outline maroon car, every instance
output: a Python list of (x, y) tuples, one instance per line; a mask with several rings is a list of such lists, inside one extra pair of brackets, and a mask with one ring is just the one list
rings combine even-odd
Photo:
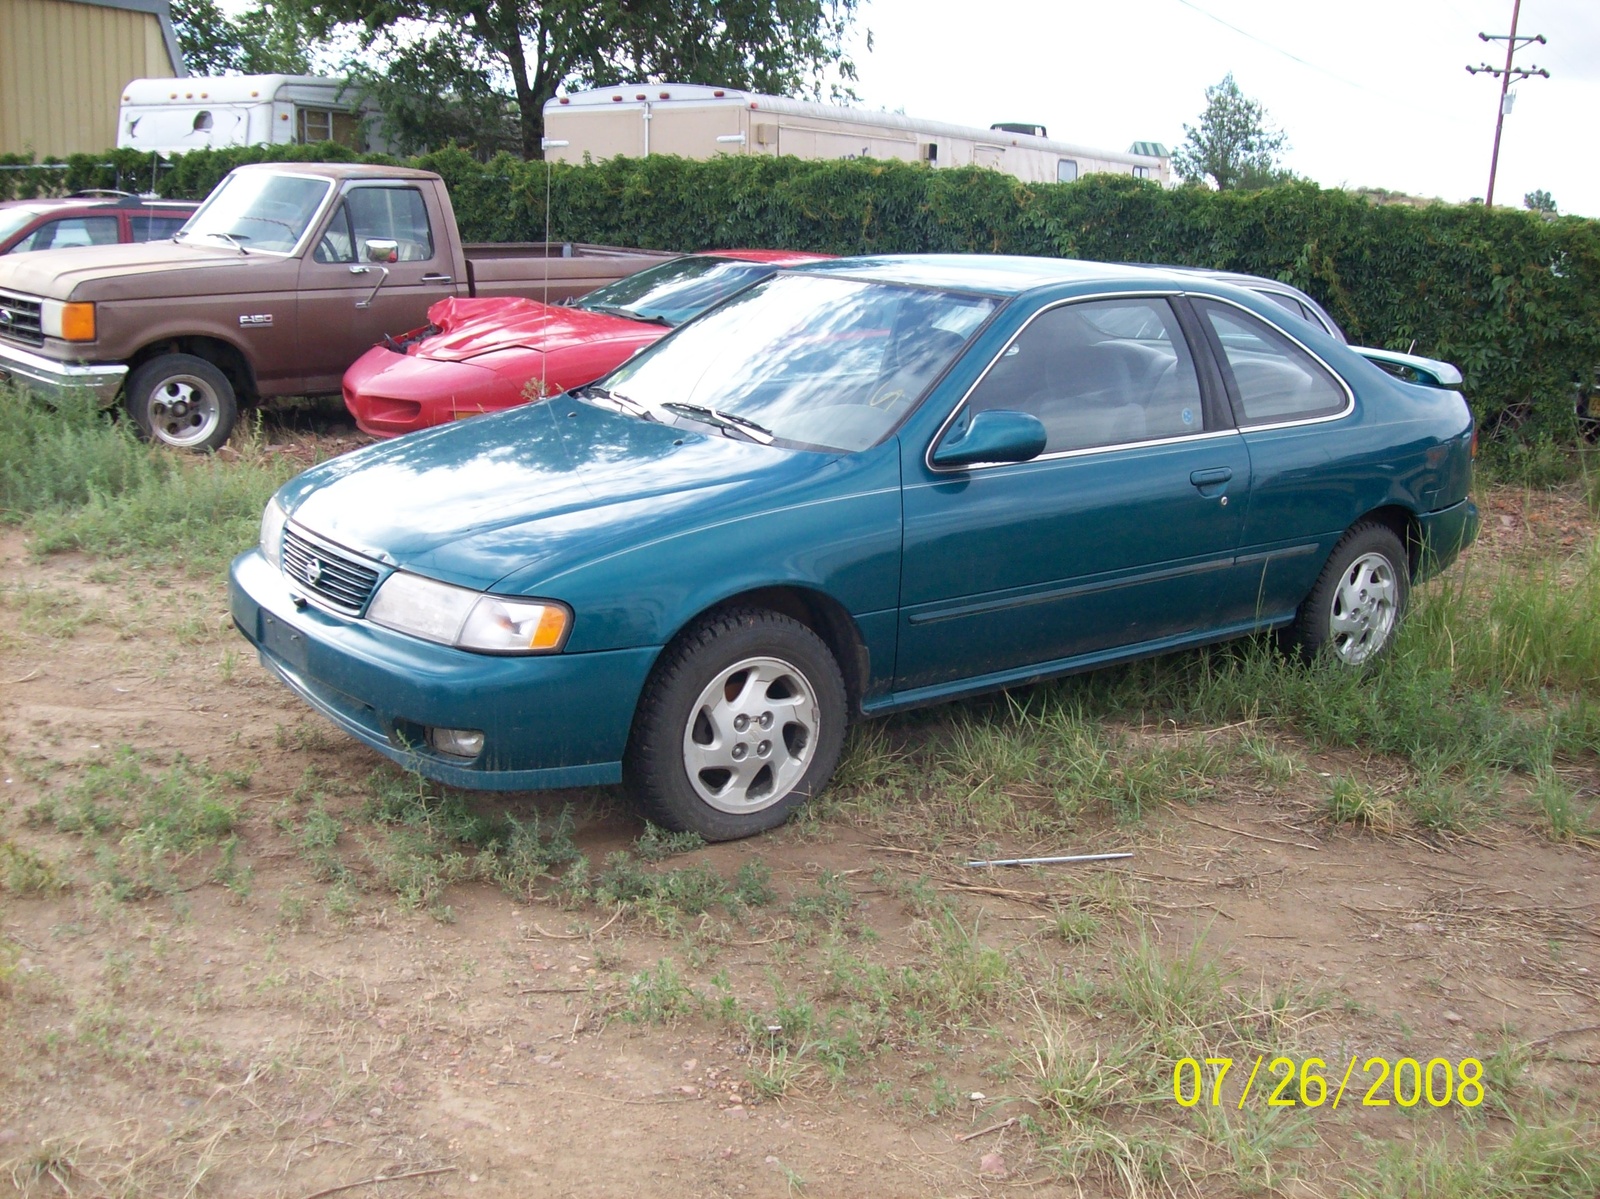
[(154, 241), (168, 238), (181, 229), (198, 206), (195, 202), (167, 200), (111, 191), (77, 193), (73, 197), (0, 202), (0, 255), (40, 250)]
[(658, 265), (597, 289), (566, 305), (549, 305), (525, 299), (444, 300), (429, 308), (429, 325), (367, 351), (345, 374), (343, 391), (346, 404), (362, 430), (375, 436), (392, 436), (514, 406), (591, 381), (717, 302), (784, 267), (831, 256), (810, 253), (762, 250), (724, 250), (691, 255)]

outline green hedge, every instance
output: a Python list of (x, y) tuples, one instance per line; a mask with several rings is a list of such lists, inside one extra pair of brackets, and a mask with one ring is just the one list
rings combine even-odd
[[(705, 163), (665, 156), (553, 167), (505, 156), (481, 164), (463, 151), (447, 150), (410, 161), (444, 176), (468, 241), (543, 240), (547, 189), (552, 198), (551, 237), (684, 250), (735, 246), (807, 249), (839, 253), (984, 252), (1186, 264), (1243, 271), (1288, 281), (1317, 297), (1359, 343), (1417, 352), (1459, 364), (1475, 408), (1490, 427), (1528, 439), (1572, 437), (1574, 380), (1592, 380), (1600, 357), (1600, 222), (1471, 205), (1379, 206), (1344, 192), (1302, 183), (1253, 193), (1170, 190), (1129, 177), (1089, 176), (1074, 184), (1031, 185), (983, 168), (936, 170), (906, 163), (725, 156)], [(250, 161), (354, 160), (352, 151), (327, 143), (317, 147), (256, 147), (191, 153), (155, 169), (156, 190), (167, 196), (201, 197), (234, 166)], [(143, 184), (152, 178), (151, 156), (120, 151), (71, 157), (66, 172), (0, 171), (0, 196)]]

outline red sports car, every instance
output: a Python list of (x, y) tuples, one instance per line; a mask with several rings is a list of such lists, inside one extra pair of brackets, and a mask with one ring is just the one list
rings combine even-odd
[(429, 325), (372, 348), (350, 367), (343, 379), (343, 396), (360, 429), (375, 436), (392, 436), (523, 403), (592, 381), (710, 306), (781, 268), (830, 256), (788, 251), (732, 250), (693, 254), (664, 263), (595, 290), (566, 305), (548, 305), (526, 299), (444, 299), (428, 310)]

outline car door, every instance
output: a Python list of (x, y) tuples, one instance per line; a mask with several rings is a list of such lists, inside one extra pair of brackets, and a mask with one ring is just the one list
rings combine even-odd
[[(350, 183), (314, 237), (300, 267), (300, 340), (302, 363), (310, 391), (338, 391), (343, 373), (360, 354), (387, 334), (404, 332), (424, 324), (429, 305), (456, 292), (450, 259), (450, 239), (434, 229), (421, 188), (397, 180)], [(395, 242), (395, 249), (387, 260), (371, 261), (366, 248), (372, 241)]]
[[(1250, 456), (1253, 479), (1249, 512), (1240, 540), (1241, 569), (1252, 575), (1266, 619), (1290, 617), (1312, 586), (1329, 552), (1353, 517), (1351, 473), (1330, 466), (1335, 457), (1362, 452), (1353, 432), (1342, 437), (1337, 426), (1354, 412), (1354, 396), (1346, 384), (1302, 342), (1236, 304), (1218, 299), (1194, 297), (1192, 302), (1215, 351), (1238, 426)], [(1368, 449), (1387, 453), (1382, 443)]]
[(974, 413), (992, 408), (1037, 415), (1048, 434), (1044, 452), (1034, 460), (942, 472), (933, 468), (919, 446), (904, 464), (904, 551), (896, 691), (905, 692), (1140, 646), (1178, 640), (1250, 618), (1251, 598), (1241, 586), (1233, 562), (1249, 495), (1249, 458), (1206, 359), (1201, 370), (1173, 303), (1162, 295), (1075, 300), (1044, 309), (1024, 326), (988, 368), (935, 440), (957, 437)]

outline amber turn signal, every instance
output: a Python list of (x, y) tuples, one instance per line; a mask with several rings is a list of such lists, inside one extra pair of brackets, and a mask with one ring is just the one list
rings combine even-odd
[(61, 313), (61, 336), (64, 340), (78, 342), (94, 341), (96, 337), (96, 322), (95, 305), (91, 302), (64, 303)]

